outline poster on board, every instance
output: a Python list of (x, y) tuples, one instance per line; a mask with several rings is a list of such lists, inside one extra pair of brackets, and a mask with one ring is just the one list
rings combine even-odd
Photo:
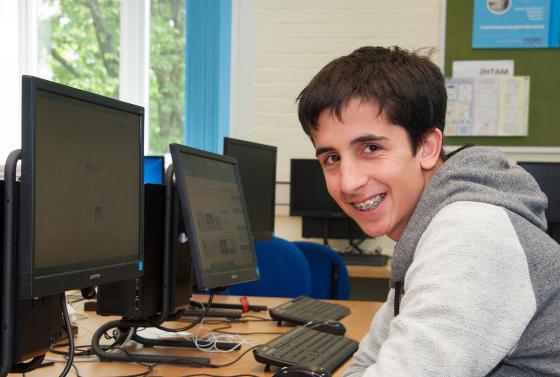
[(472, 48), (560, 48), (560, 1), (556, 0), (474, 0)]
[(528, 136), (529, 95), (530, 81), (529, 76), (493, 75), (483, 75), (469, 78), (461, 77), (446, 78), (446, 88), (448, 97), (445, 128), (447, 136)]

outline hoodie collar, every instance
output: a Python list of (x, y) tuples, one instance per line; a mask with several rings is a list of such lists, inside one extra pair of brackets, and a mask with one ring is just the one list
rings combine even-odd
[(475, 146), (462, 150), (450, 156), (432, 177), (426, 186), (414, 211), (400, 239), (396, 244), (392, 262), (391, 287), (395, 287), (395, 282), (403, 281), (407, 270), (412, 262), (417, 243), (433, 218), (442, 208), (454, 202), (461, 201), (474, 201), (500, 206), (521, 216), (541, 229), (546, 230), (546, 221), (544, 213), (547, 203), (546, 197), (540, 190), (539, 186), (530, 174), (518, 166), (510, 166), (506, 158), (498, 151), (493, 149)]

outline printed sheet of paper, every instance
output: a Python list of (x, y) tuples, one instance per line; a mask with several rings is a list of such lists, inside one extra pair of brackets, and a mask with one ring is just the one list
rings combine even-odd
[(500, 77), (494, 76), (481, 76), (475, 78), (474, 93), (474, 99), (473, 103), (474, 107), (474, 125), (472, 131), (472, 135), (478, 135), (493, 136), (498, 134), (499, 114), (499, 109)]
[(521, 77), (512, 77), (502, 80), (500, 87), (500, 113), (499, 134), (510, 135), (528, 135), (528, 118), (529, 96), (529, 77), (523, 76)]
[(528, 132), (528, 119), (530, 78), (526, 76), (479, 76), (474, 78), (446, 78), (446, 84), (448, 99), (445, 135), (450, 136), (526, 136)]
[(445, 135), (470, 135), (472, 131), (472, 110), (474, 79), (446, 79), (446, 84), (448, 99), (447, 105), (446, 122)]

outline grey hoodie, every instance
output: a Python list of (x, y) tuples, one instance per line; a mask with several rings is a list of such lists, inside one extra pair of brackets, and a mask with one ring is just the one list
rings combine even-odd
[(351, 366), (345, 371), (345, 376), (523, 376), (560, 375), (560, 247), (544, 232), (546, 225), (544, 214), (546, 198), (532, 177), (519, 167), (510, 167), (507, 161), (499, 152), (488, 148), (472, 147), (461, 151), (448, 159), (434, 175), (426, 187), (409, 222), (395, 248), (392, 266), (391, 290), (387, 301), (374, 317), (370, 332), (363, 340)]

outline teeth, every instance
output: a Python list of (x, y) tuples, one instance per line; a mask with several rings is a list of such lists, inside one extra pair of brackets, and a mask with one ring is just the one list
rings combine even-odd
[(354, 203), (354, 206), (361, 211), (369, 211), (375, 208), (377, 208), (385, 196), (385, 194), (380, 194), (382, 195), (378, 195), (373, 198), (363, 202), (359, 203)]

